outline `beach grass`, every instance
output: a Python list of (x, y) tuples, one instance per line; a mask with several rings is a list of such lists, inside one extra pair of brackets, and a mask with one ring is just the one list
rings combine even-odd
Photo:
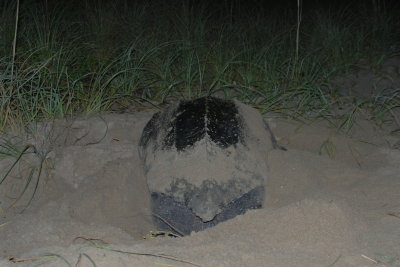
[[(383, 59), (398, 55), (400, 50), (399, 41), (398, 23), (388, 7), (379, 5), (380, 1), (374, 1), (354, 6), (296, 6), (295, 1), (293, 5), (268, 7), (260, 2), (244, 6), (237, 1), (208, 4), (204, 2), (176, 0), (167, 2), (157, 1), (106, 1), (96, 0), (59, 2), (61, 1), (42, 1), (5, 1), (1, 1), (0, 10), (0, 129), (43, 119), (68, 116), (75, 114), (86, 115), (121, 107), (151, 103), (159, 105), (177, 98), (190, 99), (205, 95), (216, 94), (229, 98), (234, 97), (257, 107), (264, 112), (275, 112), (291, 117), (332, 116), (332, 108), (342, 97), (331, 83), (336, 77), (349, 73), (360, 60), (379, 63)], [(378, 96), (362, 103), (355, 101), (355, 108), (372, 109), (376, 111), (372, 117), (380, 119), (399, 105), (399, 98), (396, 94), (391, 96)]]

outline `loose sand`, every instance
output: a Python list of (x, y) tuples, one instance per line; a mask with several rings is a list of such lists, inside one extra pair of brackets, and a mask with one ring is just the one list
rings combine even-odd
[[(100, 116), (45, 122), (30, 128), (31, 133), (21, 136), (21, 144), (34, 144), (38, 153), (25, 155), (0, 187), (0, 266), (67, 266), (67, 262), (72, 266), (400, 266), (400, 161), (399, 138), (389, 134), (397, 125), (375, 126), (372, 122), (360, 117), (348, 135), (338, 132), (325, 121), (317, 121), (307, 124), (284, 119), (269, 118), (269, 123), (279, 142), (288, 151), (274, 150), (268, 156), (270, 175), (266, 182), (266, 197), (263, 209), (254, 210), (202, 232), (194, 233), (184, 238), (166, 237), (150, 238), (149, 232), (157, 230), (152, 226), (148, 190), (136, 148), (143, 128), (155, 110), (118, 114), (104, 114)], [(10, 209), (6, 209), (19, 195), (32, 168), (40, 166), (43, 161), (43, 171), (32, 203), (21, 213), (35, 187), (37, 168), (25, 195)], [(12, 162), (8, 158), (0, 162), (3, 176)]]

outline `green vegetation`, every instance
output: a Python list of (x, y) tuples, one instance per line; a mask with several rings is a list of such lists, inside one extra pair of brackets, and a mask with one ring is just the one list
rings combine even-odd
[[(174, 98), (191, 98), (218, 92), (227, 97), (235, 97), (255, 105), (265, 112), (274, 111), (295, 117), (315, 115), (329, 117), (333, 106), (343, 102), (330, 83), (332, 79), (351, 70), (353, 65), (361, 59), (371, 61), (399, 54), (400, 25), (388, 7), (380, 7), (381, 1), (363, 1), (359, 6), (335, 7), (302, 7), (298, 21), (296, 0), (288, 8), (262, 7), (256, 1), (252, 7), (240, 5), (237, 1), (209, 4), (199, 1), (129, 1), (125, 0), (111, 1), (92, 0), (82, 1), (20, 1), (4, 1), (0, 2), (0, 129), (17, 124), (78, 113), (88, 114), (118, 107), (148, 103), (159, 104)], [(373, 109), (377, 118), (390, 114), (390, 110), (399, 106), (399, 93), (387, 97), (379, 96), (364, 103), (356, 102), (355, 109)], [(296, 37), (298, 25), (300, 30), (298, 43)], [(367, 6), (376, 3), (373, 8)]]

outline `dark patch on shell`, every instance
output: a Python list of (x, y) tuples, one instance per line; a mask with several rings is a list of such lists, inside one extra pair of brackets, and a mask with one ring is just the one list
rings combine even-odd
[(260, 200), (263, 198), (264, 192), (264, 187), (260, 186), (243, 195), (239, 198), (232, 201), (225, 207), (221, 213), (217, 214), (213, 220), (207, 222), (203, 222), (202, 219), (197, 216), (183, 203), (175, 201), (173, 198), (162, 193), (152, 193), (151, 196), (153, 208), (153, 213), (157, 215), (153, 218), (158, 230), (173, 231), (177, 230), (185, 235), (189, 234), (193, 231), (197, 232), (208, 228), (214, 226), (219, 223), (233, 218), (244, 213), (248, 210), (261, 208), (261, 204)]
[(213, 142), (218, 146), (222, 148), (226, 148), (239, 142), (243, 142), (243, 134), (241, 130), (241, 124), (237, 108), (233, 102), (220, 99), (209, 96), (190, 101), (181, 101), (176, 109), (170, 111), (174, 113), (166, 117), (160, 112), (155, 114), (145, 127), (140, 142), (140, 147), (146, 147), (149, 143), (151, 139), (157, 138), (157, 130), (167, 128), (163, 142), (163, 149), (174, 147), (179, 151), (182, 151), (189, 147), (193, 146), (196, 142), (202, 140), (207, 135), (208, 139)]

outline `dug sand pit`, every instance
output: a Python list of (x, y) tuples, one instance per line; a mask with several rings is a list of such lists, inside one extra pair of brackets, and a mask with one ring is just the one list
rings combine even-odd
[[(43, 153), (30, 153), (22, 157), (21, 166), (14, 169), (1, 185), (0, 266), (31, 266), (39, 264), (46, 266), (85, 266), (152, 266), (166, 265), (181, 266), (400, 266), (400, 171), (399, 167), (400, 151), (390, 146), (394, 141), (384, 129), (362, 128), (363, 140), (335, 133), (322, 122), (315, 122), (310, 126), (283, 119), (271, 119), (270, 124), (280, 143), (286, 147), (288, 151), (274, 150), (269, 153), (269, 178), (265, 181), (266, 189), (263, 208), (247, 212), (212, 228), (182, 238), (171, 237), (166, 233), (159, 233), (153, 224), (149, 193), (137, 149), (142, 130), (155, 111), (148, 111), (129, 114), (106, 114), (89, 118), (79, 118), (42, 123), (20, 138), (22, 149), (27, 142)], [(34, 176), (24, 195), (11, 209), (6, 209), (20, 194), (21, 177), (25, 177), (33, 169)], [(39, 163), (44, 163), (37, 189), (35, 180)], [(7, 170), (13, 160), (3, 160), (1, 171)], [(332, 150), (321, 149), (326, 139), (330, 142)], [(37, 192), (29, 206), (25, 208), (32, 192)]]

